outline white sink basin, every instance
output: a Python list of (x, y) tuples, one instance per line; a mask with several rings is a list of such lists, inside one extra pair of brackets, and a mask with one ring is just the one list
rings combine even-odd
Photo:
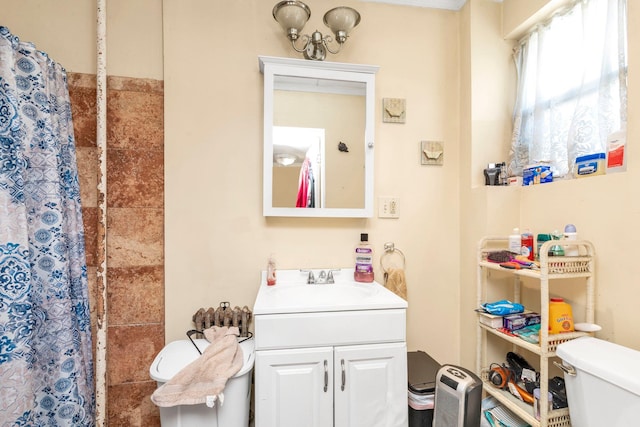
[(358, 283), (352, 284), (327, 284), (305, 285), (284, 285), (277, 288), (267, 288), (267, 292), (272, 292), (275, 298), (279, 299), (286, 303), (289, 300), (297, 301), (302, 300), (309, 300), (314, 302), (314, 304), (334, 304), (339, 300), (352, 301), (371, 297), (375, 293), (379, 292), (379, 286), (365, 285)]
[[(297, 270), (278, 270), (277, 275), (277, 284), (273, 286), (266, 286), (266, 273), (262, 272), (262, 280), (254, 308), (254, 314), (300, 313), (334, 311), (403, 308), (407, 307), (407, 302), (376, 282), (368, 283), (356, 282), (353, 278), (353, 269), (341, 269), (333, 273), (335, 284), (307, 284), (308, 273)], [(320, 270), (313, 269), (314, 275), (318, 279)]]

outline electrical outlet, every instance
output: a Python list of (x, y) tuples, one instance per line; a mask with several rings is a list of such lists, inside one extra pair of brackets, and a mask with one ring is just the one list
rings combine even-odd
[(383, 218), (399, 218), (399, 198), (389, 197), (379, 197), (378, 202), (378, 209), (379, 207), (378, 217)]

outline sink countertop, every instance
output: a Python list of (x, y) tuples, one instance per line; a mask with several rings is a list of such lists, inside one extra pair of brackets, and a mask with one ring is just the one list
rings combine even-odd
[[(407, 308), (407, 302), (377, 282), (367, 283), (356, 282), (353, 278), (354, 268), (333, 269), (335, 284), (306, 284), (308, 273), (297, 270), (277, 270), (277, 283), (273, 286), (266, 286), (266, 272), (262, 270), (260, 286), (253, 310), (254, 315), (294, 313), (328, 312), (343, 311), (373, 310)], [(317, 269), (312, 269), (316, 280), (320, 271), (330, 269)]]

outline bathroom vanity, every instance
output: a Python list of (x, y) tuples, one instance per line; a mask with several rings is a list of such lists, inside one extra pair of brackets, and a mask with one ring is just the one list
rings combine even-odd
[[(328, 284), (307, 284), (308, 272), (299, 270), (278, 270), (278, 283), (274, 286), (267, 286), (264, 271), (254, 308), (256, 356), (255, 377), (255, 427), (297, 427), (302, 426), (325, 427), (396, 427), (407, 426), (406, 301), (377, 283), (358, 283), (353, 280), (353, 269), (341, 269), (332, 271), (335, 282)], [(314, 270), (315, 276), (319, 276), (320, 270)]]

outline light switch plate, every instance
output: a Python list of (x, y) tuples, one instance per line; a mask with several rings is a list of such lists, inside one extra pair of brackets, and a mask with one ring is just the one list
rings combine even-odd
[(395, 197), (378, 197), (378, 217), (383, 218), (399, 218), (399, 198)]

